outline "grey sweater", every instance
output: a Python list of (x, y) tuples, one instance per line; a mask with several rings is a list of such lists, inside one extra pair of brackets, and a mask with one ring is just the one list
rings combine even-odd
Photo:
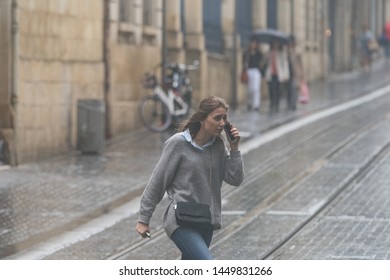
[[(234, 186), (238, 186), (242, 183), (244, 176), (243, 160), (240, 151), (228, 151), (222, 139), (218, 137), (213, 144), (201, 150), (196, 148), (184, 138), (181, 133), (177, 133), (165, 142), (161, 157), (154, 169), (142, 196), (140, 206), (139, 221), (148, 225), (157, 205), (162, 199), (166, 191), (170, 202), (164, 214), (164, 227), (169, 238), (178, 227), (175, 219), (174, 206), (177, 202), (186, 201), (209, 204), (211, 212), (213, 229), (219, 229), (221, 226), (221, 187), (223, 181)], [(210, 165), (211, 167), (211, 187), (210, 184)]]

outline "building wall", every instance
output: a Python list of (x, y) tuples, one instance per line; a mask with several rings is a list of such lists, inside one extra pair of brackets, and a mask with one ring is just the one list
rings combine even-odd
[(383, 4), (385, 5), (384, 10), (384, 20), (387, 21), (385, 22), (390, 21), (390, 0), (382, 0), (386, 3)]
[(154, 21), (151, 25), (143, 25), (143, 2), (138, 0), (129, 1), (130, 5), (127, 13), (129, 17), (126, 21), (120, 20), (120, 4), (119, 0), (112, 0), (109, 7), (110, 13), (109, 17), (110, 27), (108, 36), (109, 44), (109, 86), (108, 99), (111, 113), (109, 117), (110, 135), (112, 137), (129, 132), (142, 126), (137, 111), (137, 107), (140, 100), (151, 92), (142, 87), (141, 81), (145, 72), (153, 72), (159, 75), (162, 69), (157, 66), (161, 63), (161, 43), (162, 35), (161, 28), (162, 6), (161, 1), (155, 1), (152, 10)]
[(18, 2), (19, 40), (19, 70), (18, 74), (17, 136), (17, 148), (19, 156), (19, 162), (31, 161), (65, 152), (75, 148), (77, 121), (76, 117), (77, 101), (83, 98), (103, 99), (103, 78), (102, 47), (103, 1), (87, 0), (83, 1), (73, 0), (52, 1), (46, 0), (38, 1), (22, 0)]
[(138, 102), (145, 96), (151, 93), (149, 89), (144, 89), (141, 85), (141, 81), (143, 73), (157, 71), (161, 68), (155, 68), (160, 61), (160, 49), (152, 46), (138, 47), (137, 46), (125, 47), (117, 45), (112, 45), (111, 52), (111, 61), (110, 65), (111, 73), (111, 88), (110, 93), (111, 119), (111, 135), (114, 137), (121, 134), (129, 132), (140, 127), (141, 125), (137, 112)]
[[(114, 137), (142, 127), (137, 110), (138, 103), (143, 96), (150, 94), (150, 90), (142, 88), (140, 80), (145, 72), (155, 72), (160, 76), (161, 69), (155, 66), (161, 62), (162, 37), (161, 24), (156, 21), (155, 25), (145, 27), (142, 20), (143, 2), (139, 1), (130, 2), (133, 8), (133, 18), (128, 22), (124, 23), (119, 21), (119, 0), (111, 1), (110, 32), (110, 88), (109, 99), (112, 113), (110, 117), (111, 135)], [(226, 54), (210, 54), (205, 48), (205, 40), (203, 31), (202, 5), (204, 0), (186, 1), (185, 6), (185, 34), (181, 28), (180, 0), (169, 0), (167, 4), (166, 26), (167, 30), (167, 62), (177, 62), (190, 64), (195, 60), (200, 61), (200, 68), (189, 73), (194, 88), (193, 97), (193, 105), (196, 106), (199, 100), (209, 95), (220, 95), (230, 102), (232, 93), (231, 43), (227, 47)], [(225, 34), (229, 34), (226, 40), (231, 39), (233, 30), (229, 24), (234, 11), (233, 0), (223, 1), (223, 8), (222, 17)], [(162, 10), (161, 1), (156, 1), (153, 12), (156, 18), (162, 18)], [(239, 86), (237, 97), (240, 102), (244, 99), (243, 87)], [(125, 42), (119, 38), (126, 35), (134, 39)]]
[(12, 104), (12, 82), (11, 78), (12, 66), (12, 47), (11, 49), (12, 41), (11, 29), (12, 23), (12, 4), (10, 0), (0, 0), (0, 75), (0, 140), (2, 144), (2, 149), (6, 163), (15, 165), (16, 161), (15, 159), (14, 138), (14, 112)]
[(219, 96), (223, 98), (230, 103), (231, 99), (232, 85), (230, 77), (231, 77), (231, 66), (228, 59), (223, 57), (213, 56), (208, 56), (208, 62), (209, 66), (207, 70), (208, 76), (209, 77), (207, 87), (206, 85), (208, 95), (212, 95)]
[(11, 127), (11, 114), (10, 110), (11, 94), (11, 30), (11, 1), (7, 0), (0, 0), (0, 65), (0, 121), (0, 129), (9, 128)]
[[(11, 136), (20, 163), (31, 161), (74, 150), (77, 142), (77, 101), (83, 98), (92, 98), (106, 101), (107, 113), (108, 137), (113, 137), (139, 129), (142, 125), (136, 111), (140, 99), (148, 93), (141, 85), (140, 80), (145, 72), (156, 71), (159, 77), (162, 70), (155, 67), (162, 61), (163, 34), (162, 30), (163, 0), (128, 0), (128, 21), (124, 21), (120, 5), (122, 0), (0, 0), (0, 61), (1, 65), (0, 74), (0, 129)], [(200, 62), (200, 69), (190, 73), (194, 89), (194, 107), (201, 98), (210, 95), (219, 95), (231, 102), (234, 93), (239, 105), (245, 105), (246, 98), (245, 87), (238, 82), (241, 65), (240, 37), (234, 40), (234, 26), (235, 0), (221, 0), (221, 22), (225, 53), (215, 54), (206, 50), (203, 26), (203, 0), (185, 1), (184, 14), (181, 14), (180, 0), (167, 0), (166, 29), (167, 60), (189, 64), (196, 60)], [(334, 71), (350, 71), (354, 57), (353, 38), (357, 31), (351, 29), (351, 22), (371, 22), (378, 27), (380, 19), (371, 19), (379, 12), (383, 15), (379, 6), (372, 10), (369, 5), (373, 1), (355, 0), (336, 1), (330, 0), (278, 0), (278, 26), (283, 31), (294, 34), (303, 57), (307, 80), (311, 80), (326, 76), (328, 72), (329, 45), (334, 44)], [(252, 0), (253, 28), (265, 28), (267, 21), (267, 0)], [(11, 45), (11, 2), (18, 3), (16, 45)], [(328, 4), (332, 1), (337, 5), (334, 16), (336, 24), (331, 33), (324, 33), (329, 25)], [(390, 0), (386, 0), (386, 5), (385, 21), (389, 19)], [(13, 86), (15, 91), (16, 107), (12, 107), (11, 94)], [(15, 119), (11, 118), (11, 108), (15, 109)], [(12, 54), (16, 54), (16, 64), (12, 63)], [(265, 84), (262, 98), (267, 98)], [(150, 5), (146, 14), (145, 5)], [(146, 24), (144, 16), (150, 19)], [(380, 4), (384, 0), (375, 0)]]
[(296, 39), (297, 45), (297, 49), (302, 55), (306, 80), (312, 80), (327, 76), (326, 55), (327, 57), (326, 39), (324, 30), (326, 29), (325, 14), (326, 6), (324, 0), (296, 0), (292, 1), (288, 0), (284, 0), (281, 4), (283, 4), (283, 9), (289, 12), (284, 12), (284, 16), (280, 17), (282, 30), (288, 33), (293, 33)]

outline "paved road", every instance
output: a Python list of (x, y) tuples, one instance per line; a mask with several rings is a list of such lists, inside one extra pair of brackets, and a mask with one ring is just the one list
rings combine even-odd
[[(246, 154), (247, 176), (242, 187), (236, 189), (227, 187), (224, 193), (224, 228), (215, 235), (211, 250), (218, 259), (262, 259), (266, 258), (293, 259), (388, 259), (390, 255), (390, 239), (386, 236), (390, 219), (388, 206), (390, 186), (388, 177), (390, 154), (390, 94), (368, 105), (365, 104), (354, 109), (339, 113), (293, 131)], [(148, 242), (139, 247), (131, 246), (131, 251), (120, 257), (124, 259), (170, 259), (177, 256), (177, 252), (163, 234), (151, 242)]]
[[(86, 259), (103, 259), (111, 256), (117, 250), (127, 246), (139, 247), (147, 255), (135, 254), (133, 258), (177, 258), (177, 252), (161, 231), (161, 227), (157, 221), (154, 237), (145, 248), (133, 231), (134, 219), (131, 210), (137, 208), (137, 199), (152, 169), (160, 154), (162, 142), (171, 134), (153, 134), (143, 130), (111, 142), (103, 156), (89, 156), (74, 154), (34, 164), (25, 165), (15, 169), (4, 170), (0, 172), (0, 218), (1, 222), (0, 237), (0, 256), (11, 258)], [(296, 112), (283, 112), (271, 118), (267, 113), (267, 103), (263, 103), (260, 113), (238, 111), (230, 113), (230, 119), (248, 136), (247, 143), (248, 151), (274, 134), (272, 143), (287, 148), (291, 140), (283, 140), (275, 134), (278, 127), (294, 120), (305, 120), (314, 113), (366, 94), (389, 83), (389, 65), (379, 64), (372, 74), (355, 73), (327, 81), (311, 84), (312, 99), (310, 103), (304, 106), (300, 106)], [(275, 165), (285, 154), (271, 153), (272, 149), (265, 150), (257, 148), (263, 152), (250, 153), (246, 161), (249, 167), (253, 162), (252, 174), (261, 173), (265, 166), (257, 166), (257, 161)], [(248, 209), (239, 209), (235, 207), (225, 213), (225, 223), (234, 222), (240, 214), (244, 216)], [(302, 140), (302, 135), (321, 134), (316, 125), (311, 125), (305, 133), (300, 132), (294, 137)], [(290, 162), (283, 174), (288, 175), (292, 167), (303, 170), (304, 166)], [(217, 256), (224, 258), (223, 241), (220, 248), (216, 244), (214, 249)], [(251, 198), (265, 198), (267, 193), (260, 192), (259, 196), (246, 193)], [(242, 203), (255, 209), (258, 201)], [(159, 220), (161, 211), (157, 211), (155, 221)], [(245, 259), (253, 256), (249, 254), (240, 256)], [(276, 186), (285, 186), (279, 182), (275, 181)], [(304, 159), (311, 152), (301, 155)], [(226, 192), (233, 192), (227, 185)], [(64, 244), (72, 245), (63, 248)]]

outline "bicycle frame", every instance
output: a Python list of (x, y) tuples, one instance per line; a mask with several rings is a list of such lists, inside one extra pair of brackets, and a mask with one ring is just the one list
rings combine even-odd
[[(168, 89), (166, 93), (164, 90), (160, 87), (162, 86), (157, 85), (154, 89), (154, 94), (158, 96), (163, 103), (168, 107), (169, 111), (172, 116), (180, 116), (186, 114), (188, 109), (188, 106), (180, 96), (175, 95), (172, 89)], [(180, 108), (175, 110), (175, 101), (179, 104)]]
[(180, 121), (182, 117), (187, 117), (190, 111), (192, 90), (191, 84), (187, 74), (189, 70), (194, 70), (198, 68), (198, 62), (194, 61), (193, 65), (176, 64), (176, 63), (161, 65), (171, 70), (170, 74), (163, 78), (162, 84), (158, 83), (157, 76), (146, 72), (144, 78), (142, 81), (144, 87), (153, 91), (153, 95), (150, 95), (143, 98), (139, 104), (138, 109), (141, 118), (147, 128), (154, 132), (163, 132), (178, 121)]

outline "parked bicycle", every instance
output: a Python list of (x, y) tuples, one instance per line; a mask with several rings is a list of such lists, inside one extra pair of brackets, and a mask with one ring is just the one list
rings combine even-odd
[(161, 86), (155, 74), (146, 73), (143, 82), (143, 86), (149, 89), (153, 89), (153, 94), (143, 98), (139, 104), (139, 112), (141, 119), (146, 127), (153, 132), (163, 132), (173, 125), (179, 120), (188, 116), (190, 112), (191, 107), (192, 89), (191, 82), (188, 76), (188, 72), (192, 70), (198, 69), (199, 63), (195, 61), (190, 65), (175, 63), (169, 63), (162, 65), (167, 69), (167, 73), (163, 79)]

